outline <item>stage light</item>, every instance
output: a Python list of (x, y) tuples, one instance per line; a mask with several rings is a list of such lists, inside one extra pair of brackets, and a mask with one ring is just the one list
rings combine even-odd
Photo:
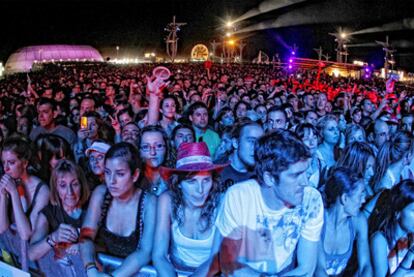
[(343, 40), (344, 39), (347, 37), (347, 34), (343, 32), (341, 34), (340, 32), (340, 36)]
[(227, 22), (226, 23), (226, 27), (229, 28), (233, 27), (233, 22), (229, 21)]

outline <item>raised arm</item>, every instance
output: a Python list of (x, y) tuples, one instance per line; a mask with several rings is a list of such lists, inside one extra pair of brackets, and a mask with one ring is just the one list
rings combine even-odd
[(155, 196), (147, 194), (145, 201), (144, 216), (144, 228), (142, 236), (141, 244), (140, 248), (135, 251), (128, 256), (123, 262), (121, 266), (112, 273), (113, 276), (131, 276), (136, 273), (144, 266), (148, 264), (151, 260), (151, 256), (153, 245), (155, 226), (156, 213), (157, 205), (157, 200)]
[(160, 78), (152, 77), (147, 77), (147, 81), (146, 92), (148, 98), (149, 96), (148, 117), (148, 125), (154, 125), (158, 123), (159, 119), (159, 114), (162, 90), (164, 88), (170, 83), (166, 82)]

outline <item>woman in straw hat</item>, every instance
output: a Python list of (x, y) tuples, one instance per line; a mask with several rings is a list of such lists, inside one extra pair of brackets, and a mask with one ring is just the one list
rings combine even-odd
[(218, 173), (227, 165), (217, 165), (213, 164), (208, 148), (204, 141), (199, 143), (182, 143), (178, 149), (176, 168), (161, 167), (160, 174), (168, 183), (171, 189), (159, 196), (157, 216), (157, 224), (154, 243), (153, 260), (157, 272), (162, 276), (176, 276), (176, 270), (187, 271), (193, 271), (208, 258), (213, 240), (215, 230), (214, 223), (219, 200)]

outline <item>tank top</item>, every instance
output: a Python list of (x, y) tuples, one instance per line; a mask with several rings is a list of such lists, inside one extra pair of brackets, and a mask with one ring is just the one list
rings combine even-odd
[(112, 201), (112, 197), (107, 189), (105, 193), (104, 200), (102, 207), (101, 219), (98, 225), (98, 234), (96, 239), (96, 243), (101, 247), (102, 247), (105, 253), (111, 255), (124, 258), (128, 256), (138, 248), (140, 247), (141, 238), (143, 231), (144, 226), (143, 221), (143, 214), (146, 192), (142, 190), (139, 200), (136, 220), (136, 224), (135, 231), (128, 236), (121, 236), (112, 232), (106, 227), (106, 223), (107, 213), (109, 208)]
[(44, 182), (40, 181), (37, 185), (34, 193), (33, 198), (31, 203), (25, 212), (26, 216), (28, 216), (29, 217), (32, 211), (34, 206), (35, 206), (37, 196), (42, 186), (47, 185)]
[(53, 205), (49, 203), (48, 205), (41, 210), (41, 213), (44, 214), (47, 220), (49, 225), (50, 233), (58, 229), (60, 224), (62, 223), (70, 225), (74, 227), (75, 228), (81, 228), (84, 216), (85, 216), (85, 211), (83, 208), (80, 217), (78, 218), (74, 218), (68, 215), (62, 207), (58, 205)]
[(170, 258), (175, 266), (179, 269), (187, 271), (193, 271), (204, 262), (209, 258), (210, 253), (213, 242), (215, 230), (215, 225), (212, 225), (212, 229), (211, 233), (208, 238), (204, 239), (192, 239), (187, 237), (183, 235), (180, 229), (177, 221), (175, 220), (172, 225), (172, 245), (171, 256)]
[[(355, 238), (355, 233), (351, 218), (348, 221), (348, 225), (351, 237), (348, 249), (345, 253), (341, 254), (330, 254), (325, 251), (324, 242), (326, 227), (325, 223), (321, 235), (322, 249), (325, 255), (326, 263), (326, 273), (330, 276), (341, 276), (346, 267), (348, 262), (351, 257), (353, 249), (353, 246)], [(326, 221), (326, 215), (325, 218)]]

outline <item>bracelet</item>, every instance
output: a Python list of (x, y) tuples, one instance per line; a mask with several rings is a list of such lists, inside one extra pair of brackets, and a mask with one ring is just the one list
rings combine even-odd
[(47, 236), (46, 241), (52, 249), (53, 248), (56, 246), (56, 242), (52, 240), (54, 239), (51, 238), (51, 236)]
[(97, 269), (96, 263), (94, 262), (88, 262), (88, 263), (84, 265), (85, 271), (89, 271), (88, 270), (93, 268)]

